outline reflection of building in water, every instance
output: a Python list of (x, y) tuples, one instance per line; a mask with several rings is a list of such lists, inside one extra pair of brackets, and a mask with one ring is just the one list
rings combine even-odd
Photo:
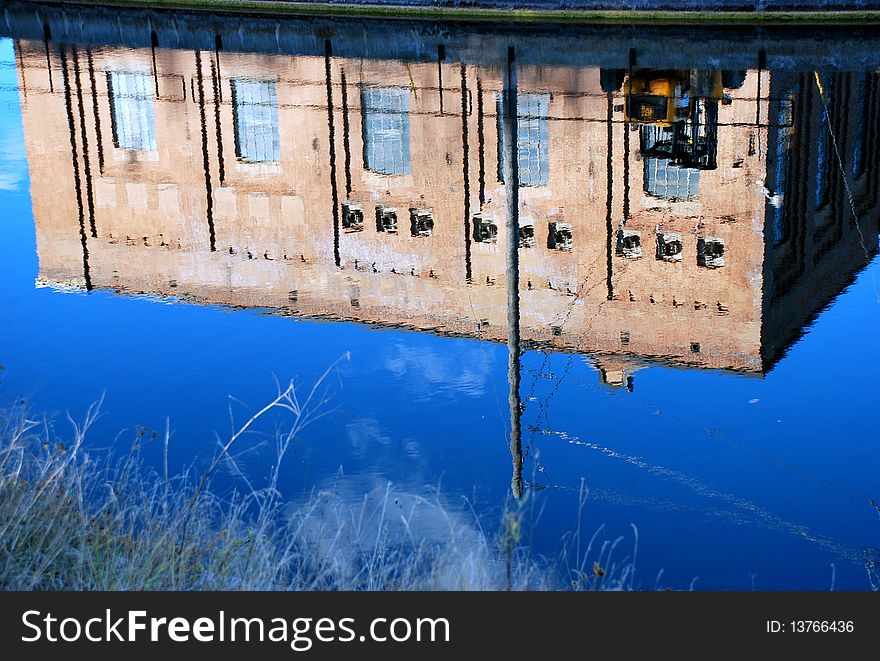
[[(42, 282), (183, 295), (202, 302), (276, 308), (283, 314), (347, 319), (504, 340), (506, 309), (504, 254), (505, 233), (500, 128), (502, 70), (447, 61), (412, 63), (337, 58), (319, 57), (154, 49), (89, 48), (20, 41), (17, 56)], [(873, 73), (826, 73), (821, 79), (829, 99), (827, 117), (812, 73), (614, 71), (585, 68), (522, 66), (519, 75), (517, 152), (520, 175), (520, 254), (523, 338), (563, 350), (602, 353), (602, 381), (627, 387), (637, 363), (631, 356), (665, 357), (685, 364), (759, 372), (768, 369), (816, 312), (838, 293), (877, 245), (878, 77)], [(835, 149), (839, 151), (861, 225), (854, 222)]]

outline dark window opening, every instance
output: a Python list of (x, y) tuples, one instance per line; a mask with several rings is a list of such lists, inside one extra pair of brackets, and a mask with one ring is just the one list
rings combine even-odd
[(679, 262), (682, 258), (683, 247), (681, 234), (677, 233), (657, 234), (657, 250), (656, 257), (660, 260), (672, 262)]
[(352, 232), (362, 231), (364, 228), (364, 215), (362, 205), (354, 203), (343, 203), (342, 225), (345, 230)]
[(388, 208), (381, 206), (376, 206), (376, 226), (377, 232), (397, 234), (397, 208)]
[(768, 171), (773, 173), (772, 196), (768, 199), (771, 227), (774, 247), (786, 242), (790, 236), (791, 231), (789, 214), (785, 211), (785, 191), (788, 186), (792, 135), (793, 111), (793, 95), (789, 94), (780, 101), (777, 117), (776, 142), (773, 154), (773, 164), (768, 166)]
[(698, 240), (697, 251), (697, 257), (698, 265), (709, 268), (719, 268), (725, 265), (724, 257), (725, 253), (725, 247), (722, 239), (714, 237), (706, 237)]
[(519, 226), (519, 248), (533, 248), (536, 244), (534, 225), (528, 224)]
[(573, 246), (573, 237), (571, 224), (562, 222), (549, 222), (548, 240), (547, 245), (549, 249), (565, 251), (570, 251)]
[(641, 239), (638, 231), (621, 229), (617, 233), (616, 251), (617, 255), (633, 259), (642, 257)]
[(480, 214), (473, 217), (473, 238), (475, 242), (492, 244), (497, 242), (498, 227), (494, 220), (482, 217)]
[(434, 221), (431, 209), (423, 208), (412, 208), (410, 212), (411, 235), (414, 237), (429, 237), (433, 234)]

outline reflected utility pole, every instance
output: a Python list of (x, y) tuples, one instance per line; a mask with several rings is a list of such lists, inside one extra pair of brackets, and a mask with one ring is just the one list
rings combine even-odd
[(519, 226), (518, 215), (519, 195), (517, 104), (517, 72), (514, 46), (508, 48), (507, 72), (504, 86), (503, 111), (503, 176), (506, 187), (506, 250), (507, 295), (508, 303), (508, 371), (510, 418), (511, 424), (510, 447), (513, 469), (511, 487), (514, 498), (521, 498), (523, 491), (522, 468), (523, 462), (521, 433), (520, 356), (519, 263), (518, 257), (519, 241)]

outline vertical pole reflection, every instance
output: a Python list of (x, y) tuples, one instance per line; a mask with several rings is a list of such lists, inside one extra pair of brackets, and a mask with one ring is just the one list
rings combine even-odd
[(20, 81), (21, 79), (20, 87), (22, 96), (25, 102), (28, 96), (27, 87), (26, 72), (21, 46), (21, 41), (17, 39), (14, 42), (14, 49), (18, 62), (18, 70), (20, 74)]
[(519, 240), (519, 229), (518, 212), (519, 198), (517, 91), (518, 86), (515, 50), (512, 46), (508, 48), (507, 70), (504, 87), (503, 117), (504, 145), (503, 174), (506, 185), (506, 260), (508, 315), (508, 371), (510, 419), (511, 423), (510, 448), (512, 459), (512, 474), (511, 489), (515, 498), (521, 498), (523, 491), (522, 469), (523, 461), (521, 432), (520, 359), (519, 262), (518, 258)]

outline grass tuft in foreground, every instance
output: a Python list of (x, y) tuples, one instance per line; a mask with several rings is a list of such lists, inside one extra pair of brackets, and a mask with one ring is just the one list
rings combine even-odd
[[(277, 490), (277, 466), (266, 487), (221, 498), (212, 487), (211, 472), (229, 456), (229, 448), (260, 415), (253, 416), (221, 449), (211, 469), (204, 476), (188, 472), (172, 476), (147, 469), (136, 447), (124, 457), (88, 453), (83, 444), (99, 408), (92, 407), (81, 424), (73, 424), (72, 440), (65, 446), (52, 438), (48, 427), (31, 419), (19, 404), (0, 413), (0, 590), (378, 590), (633, 589), (633, 565), (627, 560), (614, 564), (611, 555), (617, 543), (594, 548), (595, 536), (582, 550), (579, 530), (564, 544), (570, 553), (553, 563), (536, 560), (521, 541), (531, 505), (523, 501), (506, 509), (498, 533), (483, 532), (475, 516), (446, 508), (440, 501), (398, 492), (389, 485), (355, 498), (340, 484), (295, 505), (284, 501)], [(295, 421), (287, 432), (277, 436), (278, 464), (308, 415), (308, 404), (300, 408), (290, 387), (270, 407), (291, 408)]]

